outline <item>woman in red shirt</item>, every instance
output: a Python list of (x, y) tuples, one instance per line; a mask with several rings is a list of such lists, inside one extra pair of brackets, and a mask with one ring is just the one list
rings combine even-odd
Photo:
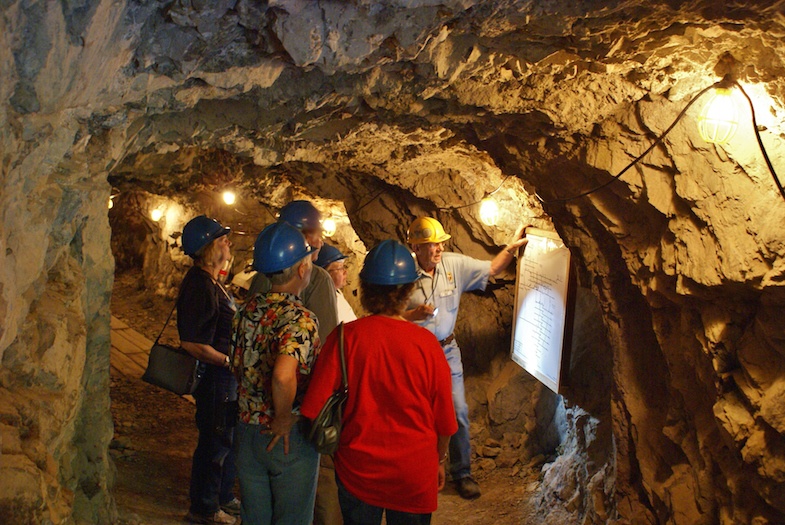
[[(369, 252), (360, 275), (362, 307), (372, 315), (344, 325), (344, 332), (349, 394), (343, 415), (343, 426), (339, 446), (334, 456), (341, 509), (345, 525), (380, 525), (384, 512), (389, 525), (430, 523), (431, 513), (437, 508), (437, 495), (446, 480), (444, 466), (450, 436), (458, 430), (452, 402), (450, 370), (438, 341), (428, 330), (404, 320), (401, 316), (419, 275), (409, 249), (396, 241), (388, 240), (381, 243)], [(314, 367), (313, 374), (300, 413), (311, 419), (315, 418), (326, 400), (341, 383), (337, 329), (328, 338)]]

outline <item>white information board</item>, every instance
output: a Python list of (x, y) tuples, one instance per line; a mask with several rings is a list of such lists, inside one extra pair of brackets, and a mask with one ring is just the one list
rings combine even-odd
[(562, 377), (562, 363), (568, 352), (564, 351), (566, 335), (570, 334), (574, 301), (571, 297), (570, 276), (570, 252), (556, 233), (527, 227), (526, 235), (529, 240), (518, 263), (513, 324), (512, 359), (554, 392), (558, 393)]

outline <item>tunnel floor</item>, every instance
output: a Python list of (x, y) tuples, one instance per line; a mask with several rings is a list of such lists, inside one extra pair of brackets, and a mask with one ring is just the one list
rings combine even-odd
[[(188, 507), (188, 490), (191, 456), (196, 444), (197, 434), (193, 419), (195, 406), (188, 400), (143, 382), (126, 367), (118, 365), (115, 348), (113, 356), (110, 396), (115, 433), (110, 449), (117, 471), (114, 493), (118, 508), (121, 525), (160, 525), (181, 524)], [(433, 516), (433, 525), (480, 525), (487, 524), (502, 525), (537, 524), (546, 522), (530, 506), (529, 500), (539, 483), (539, 469), (513, 468), (496, 468), (489, 472), (474, 471), (484, 493), (479, 500), (465, 501), (459, 497), (449, 482), (439, 497), (439, 507)], [(116, 276), (111, 306), (115, 330), (124, 324), (134, 333), (131, 337), (141, 342), (155, 339), (172, 305), (172, 301), (144, 289), (139, 273), (127, 272)], [(162, 339), (175, 342), (177, 338), (175, 326), (168, 326)]]

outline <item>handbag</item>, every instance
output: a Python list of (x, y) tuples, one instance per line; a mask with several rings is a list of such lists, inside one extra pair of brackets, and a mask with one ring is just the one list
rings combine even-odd
[(343, 322), (338, 325), (339, 335), (339, 349), (342, 377), (342, 384), (327, 400), (318, 415), (312, 423), (309, 435), (309, 440), (320, 454), (333, 454), (337, 448), (340, 438), (343, 408), (348, 396), (347, 372), (344, 348), (344, 339)]
[(191, 394), (195, 391), (204, 372), (204, 366), (194, 357), (180, 347), (176, 347), (158, 342), (173, 314), (176, 304), (175, 304), (150, 351), (147, 368), (142, 376), (142, 380), (180, 395)]

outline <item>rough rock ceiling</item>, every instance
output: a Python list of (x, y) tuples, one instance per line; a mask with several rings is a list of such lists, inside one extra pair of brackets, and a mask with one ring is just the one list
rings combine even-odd
[[(138, 184), (154, 192), (179, 191), (201, 185), (214, 188), (241, 179), (261, 194), (270, 194), (266, 168), (273, 168), (314, 195), (345, 201), (350, 214), (380, 181), (402, 189), (412, 199), (424, 199), (436, 207), (448, 208), (475, 202), (509, 175), (519, 178), (528, 191), (537, 190), (546, 200), (575, 195), (604, 182), (667, 125), (692, 94), (719, 79), (714, 69), (726, 51), (736, 56), (738, 78), (765, 88), (781, 108), (782, 62), (778, 52), (783, 31), (782, 2), (700, 2), (522, 2), (400, 3), (221, 2), (199, 7), (187, 2), (129, 5), (123, 21), (134, 21), (122, 70), (124, 106), (113, 105), (91, 116), (92, 126), (123, 129), (121, 162), (109, 164), (110, 182)], [(217, 148), (235, 155), (235, 170), (218, 173), (204, 168)], [(654, 154), (647, 161), (667, 178), (680, 168)], [(603, 151), (605, 142), (622, 143), (616, 151)], [(314, 182), (313, 172), (322, 174), (322, 182)]]

